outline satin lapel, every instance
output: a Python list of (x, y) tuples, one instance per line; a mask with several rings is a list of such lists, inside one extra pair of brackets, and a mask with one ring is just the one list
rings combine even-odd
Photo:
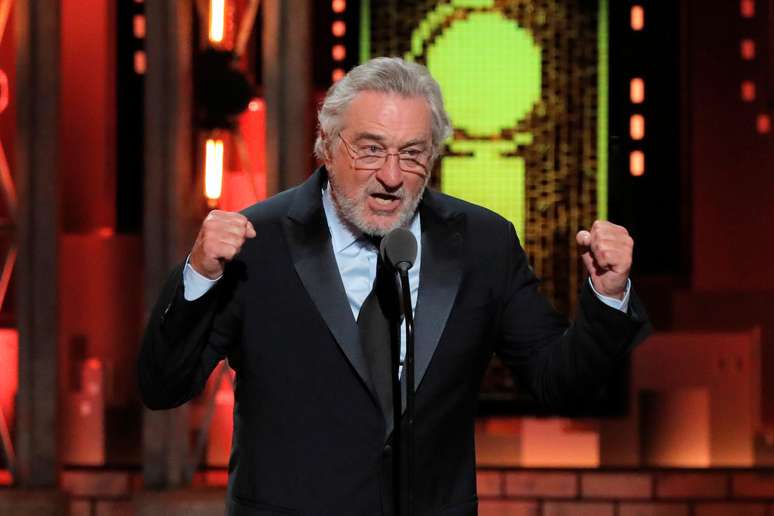
[[(461, 253), (463, 240), (463, 228), (464, 220), (461, 214), (449, 212), (442, 204), (438, 194), (427, 189), (420, 206), (422, 250), (418, 298), (414, 317), (415, 339), (415, 392), (418, 390), (437, 347), (453, 306), (461, 281), (463, 266)], [(400, 377), (401, 384), (402, 414), (406, 409), (406, 379), (404, 370)], [(387, 436), (388, 441), (394, 429), (393, 423), (388, 421)]]
[(304, 286), (342, 351), (376, 400), (375, 391), (372, 384), (367, 364), (360, 345), (356, 321), (352, 315), (330, 242), (330, 235), (322, 207), (321, 190), (325, 174), (321, 168), (308, 180), (298, 188), (287, 218), (283, 222), (284, 229), (294, 266)]
[[(463, 228), (464, 220), (461, 214), (450, 213), (441, 204), (437, 194), (427, 191), (420, 210), (422, 229), (421, 267), (418, 298), (415, 313), (415, 392), (419, 387), (437, 347), (455, 301), (461, 281), (463, 267), (462, 258)], [(405, 375), (401, 375), (403, 408), (405, 412)]]

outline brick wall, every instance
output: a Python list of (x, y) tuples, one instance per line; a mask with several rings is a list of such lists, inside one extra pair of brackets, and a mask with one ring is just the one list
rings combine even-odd
[[(479, 516), (774, 516), (774, 469), (758, 470), (725, 469), (679, 470), (607, 469), (603, 470), (482, 468), (478, 472)], [(0, 489), (0, 515), (12, 514), (20, 516), (53, 514), (75, 516), (218, 516), (223, 514), (225, 491), (223, 474), (197, 476), (194, 488), (159, 492), (144, 490), (139, 472), (82, 470), (62, 473), (60, 492), (39, 493), (10, 489)]]
[(636, 470), (538, 470), (480, 469), (478, 473), (478, 487), (480, 502), (479, 516), (721, 516), (774, 516), (774, 470)]

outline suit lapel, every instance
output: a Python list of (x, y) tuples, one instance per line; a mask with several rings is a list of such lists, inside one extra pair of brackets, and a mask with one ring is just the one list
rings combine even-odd
[[(421, 223), (421, 266), (418, 297), (414, 318), (415, 340), (415, 392), (418, 390), (437, 347), (455, 301), (462, 277), (462, 257), (463, 227), (464, 221), (462, 215), (448, 211), (437, 194), (428, 189), (425, 193), (420, 207)], [(402, 413), (406, 412), (406, 379), (404, 370), (400, 377), (402, 406)], [(387, 421), (386, 441), (390, 439), (394, 429), (393, 421)]]
[(287, 217), (283, 222), (284, 229), (294, 266), (305, 288), (331, 332), (340, 348), (375, 399), (377, 400), (359, 340), (357, 325), (350, 309), (345, 291), (332, 250), (330, 235), (322, 206), (321, 189), (326, 176), (322, 167), (308, 180), (297, 189)]
[[(432, 358), (435, 352), (455, 301), (462, 277), (462, 258), (463, 228), (464, 220), (461, 214), (449, 212), (442, 204), (438, 194), (427, 189), (420, 208), (422, 231), (421, 266), (418, 299), (415, 311), (415, 392), (419, 388)], [(405, 412), (405, 375), (401, 375), (403, 408)]]

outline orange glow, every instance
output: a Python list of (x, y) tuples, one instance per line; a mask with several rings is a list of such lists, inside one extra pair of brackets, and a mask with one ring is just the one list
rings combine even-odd
[(763, 134), (768, 134), (771, 130), (771, 122), (769, 114), (758, 114), (756, 121), (756, 129), (758, 133)]
[(740, 44), (740, 52), (742, 59), (747, 60), (753, 60), (755, 57), (756, 49), (755, 42), (751, 39), (743, 39)]
[(332, 75), (332, 79), (333, 83), (338, 81), (344, 77), (345, 73), (343, 69), (338, 68), (333, 70)]
[(254, 99), (249, 102), (248, 107), (249, 111), (255, 112), (263, 110), (263, 101), (260, 99)]
[(645, 120), (643, 116), (639, 114), (635, 114), (630, 117), (630, 138), (633, 140), (642, 140), (645, 135)]
[(331, 28), (332, 34), (336, 37), (343, 37), (346, 32), (346, 22), (339, 20), (333, 22)]
[(135, 15), (133, 18), (133, 33), (136, 38), (140, 39), (145, 38), (146, 34), (146, 19), (144, 15)]
[(644, 19), (645, 15), (643, 6), (636, 5), (632, 7), (630, 13), (630, 24), (633, 31), (639, 31), (643, 29), (645, 21)]
[(644, 102), (645, 96), (645, 86), (643, 78), (633, 78), (630, 82), (630, 101), (634, 104), (639, 104)]
[(98, 228), (93, 232), (100, 238), (107, 239), (111, 238), (115, 236), (115, 231), (113, 227), (109, 226), (103, 226)]
[(332, 46), (332, 58), (336, 61), (341, 61), (345, 59), (346, 55), (346, 46), (339, 44)]
[(229, 211), (237, 211), (266, 198), (267, 183), (266, 178), (266, 132), (265, 128), (266, 108), (265, 100), (255, 97), (250, 103), (247, 110), (238, 117), (239, 136), (231, 138), (229, 148), (235, 150), (236, 159), (228, 161), (227, 173), (223, 177), (222, 195), (218, 201), (218, 208)]
[(141, 75), (145, 73), (147, 68), (146, 55), (143, 50), (137, 50), (134, 54), (134, 69), (136, 73)]
[(215, 43), (221, 43), (224, 37), (225, 15), (225, 0), (210, 0), (210, 9), (209, 30), (208, 37), (210, 42)]
[(751, 18), (755, 16), (755, 4), (754, 0), (740, 0), (740, 13), (742, 17), (747, 18)]
[(222, 185), (224, 162), (224, 144), (222, 139), (206, 139), (205, 148), (205, 196), (209, 199), (214, 201), (220, 198), (222, 191)]
[(331, 7), (333, 12), (336, 13), (341, 13), (345, 11), (346, 7), (346, 0), (332, 0)]
[[(19, 355), (18, 342), (18, 332), (14, 329), (0, 329), (0, 409), (3, 419), (0, 423), (0, 440), (3, 448), (9, 451), (9, 459), (11, 463), (15, 462), (15, 454), (9, 430), (15, 426), (16, 416), (15, 400), (18, 389), (18, 359)], [(12, 477), (9, 471), (0, 470), (0, 485), (9, 485), (12, 481)], [(7, 462), (2, 456), (0, 451), (0, 465), (7, 466)]]
[(630, 154), (630, 175), (637, 177), (644, 175), (645, 171), (645, 157), (643, 151), (632, 151)]
[(8, 105), (10, 100), (9, 95), (9, 83), (8, 78), (6, 74), (3, 70), (0, 70), (0, 113), (4, 112)]
[(755, 100), (756, 96), (756, 86), (754, 82), (748, 80), (741, 83), (741, 97), (743, 101), (747, 102), (751, 102)]

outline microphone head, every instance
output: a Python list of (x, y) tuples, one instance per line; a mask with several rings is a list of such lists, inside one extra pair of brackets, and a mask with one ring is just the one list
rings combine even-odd
[(405, 272), (412, 267), (416, 259), (417, 251), (417, 243), (413, 234), (408, 230), (404, 228), (396, 228), (386, 235), (382, 240), (380, 246), (380, 254), (384, 262), (389, 264), (397, 270)]

